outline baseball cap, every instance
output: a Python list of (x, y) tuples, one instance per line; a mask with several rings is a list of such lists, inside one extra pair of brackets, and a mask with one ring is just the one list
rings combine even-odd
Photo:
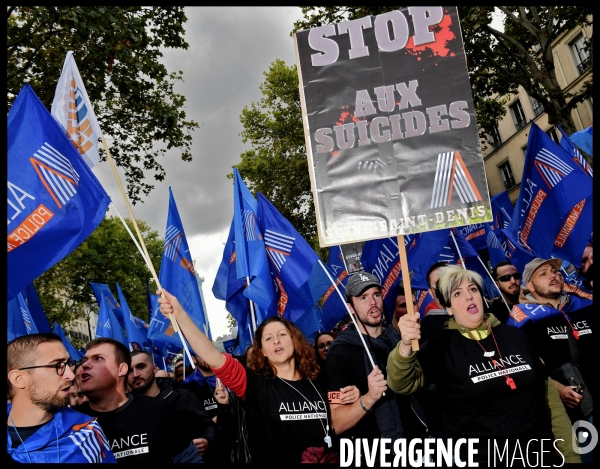
[(373, 287), (377, 287), (382, 288), (382, 286), (379, 282), (378, 278), (373, 274), (366, 272), (358, 272), (350, 276), (346, 286), (346, 295), (354, 297), (360, 296), (363, 292), (369, 288)]
[(558, 271), (562, 265), (562, 260), (553, 258), (549, 259), (536, 258), (527, 264), (526, 264), (523, 271), (523, 283), (526, 283), (530, 281), (533, 274), (538, 268), (545, 264), (550, 264), (554, 266)]

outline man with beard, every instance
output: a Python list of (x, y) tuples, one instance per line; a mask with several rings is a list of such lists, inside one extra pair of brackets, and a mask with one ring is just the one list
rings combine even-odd
[(8, 343), (7, 348), (8, 395), (7, 414), (7, 463), (114, 463), (115, 459), (111, 451), (103, 431), (95, 418), (83, 414), (69, 408), (71, 381), (75, 378), (71, 368), (75, 365), (70, 359), (60, 337), (52, 332), (21, 336)]
[(105, 433), (117, 462), (124, 463), (162, 464), (169, 463), (202, 463), (202, 458), (193, 442), (194, 428), (188, 414), (173, 408), (162, 400), (135, 393), (126, 394), (127, 377), (131, 367), (131, 358), (129, 350), (122, 343), (110, 338), (95, 338), (85, 346), (86, 352), (76, 373), (77, 382), (81, 391), (88, 397), (88, 401), (76, 408), (81, 411), (90, 415), (96, 416)]
[[(384, 328), (382, 321), (384, 317), (383, 302), (381, 291), (382, 287), (375, 275), (363, 271), (350, 276), (346, 288), (347, 304), (356, 321), (359, 330), (351, 323), (339, 333), (332, 344), (327, 357), (327, 376), (333, 427), (337, 436), (341, 438), (389, 438), (393, 440), (415, 436), (423, 437), (425, 428), (415, 416), (408, 396), (399, 396), (387, 389), (386, 382), (387, 357), (400, 339), (398, 332), (392, 326)], [(357, 385), (361, 395), (359, 399), (351, 404), (346, 404), (335, 397), (343, 387)], [(375, 365), (373, 369), (359, 334), (363, 337)]]
[(593, 247), (591, 244), (585, 247), (582, 257), (581, 266), (579, 270), (579, 274), (585, 279), (584, 288), (593, 291)]
[(516, 266), (508, 261), (502, 261), (493, 268), (491, 273), (502, 296), (491, 302), (489, 310), (495, 317), (503, 323), (507, 322), (510, 311), (514, 305), (519, 303), (521, 276)]
[[(513, 307), (507, 324), (521, 328), (529, 337), (553, 379), (562, 401), (572, 422), (589, 418), (582, 409), (581, 404), (586, 394), (592, 395), (591, 383), (595, 374), (596, 364), (594, 358), (593, 318), (594, 314), (592, 300), (563, 292), (564, 280), (559, 270), (562, 263), (560, 259), (548, 259), (536, 258), (525, 266), (523, 273), (524, 290), (522, 289), (518, 304)], [(568, 363), (576, 363), (586, 385), (583, 389), (558, 380), (561, 366)]]
[(128, 376), (129, 385), (133, 392), (162, 399), (174, 408), (190, 413), (190, 417), (199, 420), (193, 426), (198, 432), (198, 437), (192, 440), (203, 459), (207, 459), (208, 453), (214, 451), (217, 428), (211, 418), (204, 410), (202, 404), (193, 393), (184, 389), (174, 389), (172, 378), (157, 378), (158, 367), (154, 362), (152, 355), (145, 351), (138, 350), (131, 352), (131, 363), (132, 369)]

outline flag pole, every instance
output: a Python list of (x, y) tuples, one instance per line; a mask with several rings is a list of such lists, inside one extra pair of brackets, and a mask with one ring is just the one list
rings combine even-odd
[[(406, 248), (404, 240), (404, 235), (398, 235), (397, 237), (399, 253), (403, 284), (405, 293), (407, 310), (407, 314), (411, 315), (415, 315), (414, 306), (412, 300), (412, 292), (410, 282), (410, 275), (408, 267)], [(416, 351), (420, 350), (418, 339), (412, 339), (412, 349)]]
[[(117, 182), (129, 214), (131, 220), (147, 260), (146, 264), (149, 269), (158, 288), (162, 292), (162, 288), (148, 252), (144, 241), (135, 218), (130, 204), (117, 171), (116, 166), (112, 158), (107, 144), (103, 135), (101, 140), (112, 170)], [(183, 347), (189, 358), (193, 369), (195, 368), (191, 355), (175, 318), (172, 314), (169, 314), (169, 318), (174, 331), (177, 332), (183, 345)], [(161, 292), (161, 296), (164, 296)]]
[[(376, 366), (372, 357), (369, 349), (367, 346), (362, 333), (361, 333), (355, 318), (349, 308), (346, 300), (339, 290), (338, 286), (338, 282), (334, 281), (329, 272), (321, 260), (322, 259), (317, 259), (320, 265), (328, 277), (332, 284), (335, 288), (342, 301), (345, 306), (348, 313), (356, 328), (358, 334), (362, 342), (368, 357), (374, 370), (375, 366)], [(385, 392), (382, 394), (385, 395)]]
[[(254, 306), (254, 302), (251, 300), (249, 300), (251, 317), (253, 330), (253, 337), (256, 332), (257, 327), (255, 313)], [(250, 286), (250, 281), (249, 276), (246, 276), (246, 287)]]

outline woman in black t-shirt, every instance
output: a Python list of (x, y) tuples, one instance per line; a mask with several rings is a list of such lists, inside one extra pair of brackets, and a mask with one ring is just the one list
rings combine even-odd
[[(420, 338), (419, 314), (401, 316), (399, 323), (402, 339), (388, 357), (388, 386), (399, 394), (411, 394), (426, 385), (435, 384), (441, 403), (442, 415), (441, 430), (444, 438), (479, 438), (475, 460), (492, 466), (499, 453), (494, 452), (494, 443), (500, 448), (508, 447), (508, 454), (527, 453), (527, 459), (546, 456), (543, 464), (561, 462), (551, 443), (561, 438), (565, 441), (555, 443), (567, 462), (579, 462), (580, 458), (572, 449), (570, 424), (553, 385), (548, 385), (548, 374), (526, 335), (518, 329), (500, 323), (493, 315), (484, 312), (481, 275), (458, 266), (442, 267), (436, 288), (440, 302), (453, 316), (447, 323), (445, 329), (432, 336), (418, 353), (412, 350), (412, 340)], [(546, 438), (547, 447), (541, 446)], [(461, 452), (461, 460), (467, 456)]]
[(326, 388), (318, 378), (319, 370), (314, 351), (306, 341), (298, 328), (284, 318), (272, 317), (262, 322), (256, 331), (247, 367), (243, 366), (229, 355), (220, 353), (213, 344), (194, 324), (175, 297), (163, 290), (164, 297), (159, 298), (161, 313), (167, 317), (172, 313), (195, 353), (211, 367), (221, 382), (243, 400), (246, 409), (251, 459), (253, 463), (263, 463), (338, 462), (337, 454), (330, 449), (331, 444), (329, 411), (326, 402)]

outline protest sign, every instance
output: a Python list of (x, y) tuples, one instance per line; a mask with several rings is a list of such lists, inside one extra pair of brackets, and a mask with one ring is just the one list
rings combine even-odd
[(294, 34), (304, 128), (320, 245), (329, 246), (492, 221), (489, 198), (459, 21), (456, 7), (409, 7), (409, 8), (318, 27)]

